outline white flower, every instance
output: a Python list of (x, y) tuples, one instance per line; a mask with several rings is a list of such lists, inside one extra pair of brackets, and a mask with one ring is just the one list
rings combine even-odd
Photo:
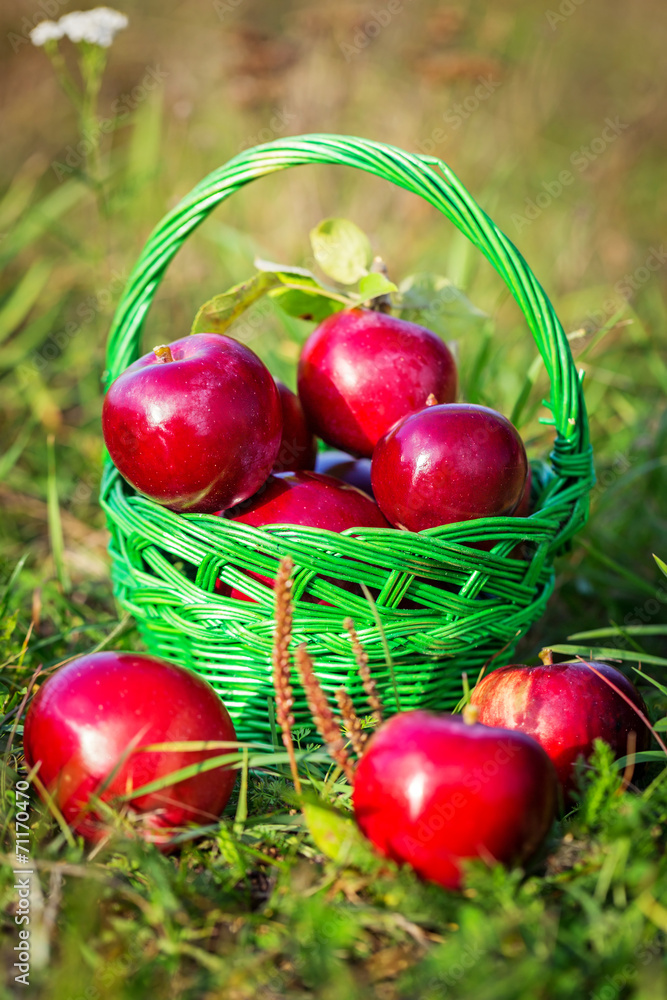
[(31, 42), (36, 46), (42, 46), (48, 41), (60, 39), (63, 35), (64, 31), (60, 24), (61, 23), (47, 20), (40, 23), (30, 31), (30, 36)]
[(66, 14), (59, 20), (58, 25), (72, 42), (79, 42), (83, 41), (98, 45), (105, 48), (111, 45), (117, 32), (128, 26), (128, 19), (126, 15), (110, 8), (100, 7), (89, 11), (76, 11)]

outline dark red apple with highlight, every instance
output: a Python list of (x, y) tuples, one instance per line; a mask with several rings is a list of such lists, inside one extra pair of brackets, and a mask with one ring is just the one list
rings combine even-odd
[(141, 357), (117, 377), (103, 399), (102, 426), (107, 451), (123, 477), (140, 493), (175, 511), (211, 513), (233, 506), (256, 492), (270, 473), (279, 450), (282, 430), (282, 416), (279, 392), (267, 368), (251, 350), (234, 339), (218, 334), (202, 333), (182, 338)]
[[(386, 528), (390, 526), (373, 500), (361, 491), (332, 477), (314, 472), (302, 470), (272, 476), (255, 497), (226, 514), (227, 519), (257, 527), (263, 527), (270, 524), (288, 524), (308, 526), (338, 532), (357, 527)], [(216, 584), (216, 592), (248, 601), (253, 599), (239, 590), (230, 588), (220, 580)], [(252, 571), (250, 577), (268, 586), (273, 587), (273, 580)], [(341, 581), (332, 581), (343, 587), (349, 586)]]
[(471, 702), (479, 712), (479, 719), (483, 724), (521, 731), (535, 738), (553, 761), (562, 789), (569, 797), (575, 789), (575, 763), (580, 756), (587, 760), (593, 752), (595, 738), (606, 741), (619, 758), (633, 748), (628, 742), (631, 733), (635, 733), (636, 751), (646, 750), (650, 743), (650, 732), (637, 713), (636, 708), (647, 717), (646, 705), (634, 685), (619, 671), (606, 663), (575, 661), (552, 663), (550, 651), (544, 651), (545, 662), (540, 666), (512, 665), (497, 668), (479, 682), (472, 693)]
[(457, 374), (453, 356), (443, 341), (425, 327), (372, 310), (356, 308), (339, 312), (325, 319), (310, 336), (302, 349), (298, 371), (298, 390), (307, 418), (315, 433), (332, 446), (359, 456), (370, 457), (377, 442), (399, 418), (424, 406), (432, 393), (438, 402), (451, 402), (456, 398)]
[(274, 473), (304, 469), (311, 470), (315, 467), (317, 448), (316, 439), (306, 420), (300, 400), (285, 384), (276, 379), (282, 410), (282, 436), (278, 454), (273, 466)]
[(523, 497), (528, 465), (524, 445), (518, 433), (509, 420), (495, 410), (478, 405), (461, 403), (457, 404), (431, 405), (398, 421), (377, 444), (372, 458), (371, 479), (375, 498), (386, 517), (395, 526), (414, 531), (472, 519), (513, 514)]
[[(108, 820), (90, 802), (94, 794), (106, 803), (188, 766), (234, 752), (234, 748), (141, 750), (151, 744), (236, 740), (235, 729), (224, 705), (211, 686), (192, 672), (161, 659), (135, 652), (99, 652), (78, 657), (59, 669), (40, 687), (27, 712), (24, 733), (24, 753), (29, 769), (40, 763), (38, 775), (68, 823), (88, 840), (97, 841), (111, 831)], [(167, 847), (175, 829), (192, 824), (202, 825), (215, 821), (228, 803), (235, 781), (236, 771), (220, 766), (130, 800), (126, 807), (138, 833), (145, 839)]]
[(542, 845), (554, 818), (557, 800), (557, 783), (552, 763), (537, 742), (524, 734), (464, 721), (462, 717), (415, 710), (399, 713), (384, 724), (372, 737), (356, 768), (353, 796), (354, 813), (363, 832), (383, 855), (399, 863), (408, 863), (423, 877), (450, 889), (461, 888), (463, 861), (480, 858), (488, 863), (520, 864), (530, 859)]

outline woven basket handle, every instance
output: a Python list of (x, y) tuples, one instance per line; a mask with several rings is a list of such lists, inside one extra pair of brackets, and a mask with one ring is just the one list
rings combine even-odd
[(294, 166), (317, 163), (346, 165), (367, 171), (419, 195), (445, 215), (480, 250), (502, 277), (521, 309), (532, 332), (551, 381), (550, 403), (557, 436), (551, 459), (559, 490), (566, 489), (576, 480), (586, 480), (586, 489), (574, 488), (580, 502), (594, 480), (586, 410), (580, 383), (565, 333), (546, 294), (516, 247), (478, 206), (449, 167), (437, 158), (408, 153), (399, 148), (360, 138), (321, 134), (285, 138), (243, 151), (198, 184), (155, 228), (130, 276), (114, 317), (107, 348), (107, 385), (139, 355), (141, 332), (144, 319), (166, 268), (184, 241), (218, 204), (252, 180)]

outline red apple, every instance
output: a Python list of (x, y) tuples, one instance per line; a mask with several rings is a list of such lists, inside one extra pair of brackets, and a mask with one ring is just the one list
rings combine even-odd
[(274, 380), (260, 359), (248, 347), (224, 335), (201, 333), (177, 340), (167, 347), (160, 347), (131, 364), (111, 385), (104, 400), (102, 418), (104, 440), (112, 460), (122, 475), (137, 491), (172, 510), (210, 513), (233, 506), (253, 494), (269, 476), (280, 447), (282, 424), (280, 398)]
[(470, 519), (512, 514), (522, 498), (527, 473), (527, 458), (522, 440), (510, 421), (494, 410), (473, 404), (447, 404), (429, 406), (398, 421), (378, 443), (373, 454), (371, 476), (374, 495), (385, 516), (395, 526), (415, 531)]
[[(550, 661), (540, 666), (510, 665), (498, 668), (486, 676), (474, 689), (470, 702), (479, 710), (479, 722), (521, 731), (535, 738), (543, 747), (554, 763), (561, 786), (569, 796), (575, 789), (574, 763), (581, 756), (586, 759), (592, 755), (594, 739), (602, 739), (610, 745), (618, 757), (627, 754), (629, 733), (635, 732), (637, 751), (648, 749), (651, 734), (631, 705), (635, 705), (647, 716), (647, 709), (641, 696), (632, 683), (619, 671), (604, 663), (591, 661), (590, 666), (580, 660), (555, 664)], [(630, 706), (603, 678), (608, 680), (632, 702)]]
[(317, 442), (306, 420), (300, 400), (285, 384), (276, 379), (282, 410), (282, 436), (278, 455), (273, 466), (273, 473), (314, 468), (317, 451)]
[(457, 378), (455, 362), (448, 348), (440, 338), (424, 327), (373, 310), (353, 309), (337, 313), (324, 320), (309, 337), (302, 350), (298, 370), (298, 391), (307, 417), (316, 434), (333, 446), (357, 455), (370, 457), (377, 441), (399, 418), (424, 406), (429, 395), (434, 394), (438, 402), (451, 402), (456, 398)]
[(461, 716), (437, 715), (417, 709), (395, 715), (374, 734), (357, 766), (353, 794), (354, 812), (361, 829), (383, 855), (400, 863), (407, 862), (423, 877), (450, 889), (460, 888), (462, 877), (461, 863), (466, 859), (480, 858), (488, 862), (521, 863), (533, 856), (545, 839), (554, 817), (557, 797), (556, 777), (547, 755), (535, 741), (524, 734), (465, 722)]
[[(100, 840), (110, 828), (103, 815), (88, 807), (93, 793), (106, 802), (188, 766), (230, 752), (234, 749), (140, 751), (142, 747), (158, 743), (196, 741), (236, 741), (235, 730), (223, 702), (205, 681), (182, 667), (151, 656), (130, 652), (102, 652), (81, 656), (59, 669), (38, 691), (27, 713), (24, 732), (24, 753), (29, 769), (40, 763), (38, 775), (68, 823), (90, 841)], [(235, 771), (218, 767), (129, 801), (129, 815), (138, 820), (138, 830), (143, 838), (162, 845), (168, 844), (172, 830), (191, 823), (206, 824), (218, 818), (229, 799), (235, 782)], [(120, 764), (106, 788), (99, 790)]]
[(318, 451), (315, 464), (315, 472), (332, 476), (362, 490), (373, 498), (371, 482), (371, 461), (367, 458), (360, 458), (356, 459), (350, 454), (337, 450)]
[[(294, 524), (326, 529), (337, 532), (356, 527), (390, 527), (374, 501), (361, 491), (330, 476), (302, 470), (272, 476), (258, 494), (226, 515), (228, 519), (256, 527), (263, 527), (270, 524)], [(241, 591), (229, 588), (221, 581), (217, 581), (216, 591), (243, 600), (253, 600)], [(249, 576), (268, 586), (273, 586), (273, 579), (251, 572)], [(348, 587), (347, 583), (334, 580), (339, 586)]]

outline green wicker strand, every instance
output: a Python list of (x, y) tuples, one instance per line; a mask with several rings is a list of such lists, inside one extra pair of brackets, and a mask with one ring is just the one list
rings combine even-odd
[[(112, 580), (118, 601), (135, 616), (150, 650), (183, 663), (207, 677), (224, 699), (243, 739), (269, 738), (270, 657), (273, 628), (272, 592), (246, 575), (251, 570), (272, 577), (285, 554), (294, 560), (294, 643), (307, 642), (326, 691), (345, 684), (359, 712), (367, 710), (344, 619), (352, 616), (388, 710), (422, 706), (445, 708), (459, 700), (463, 669), (472, 677), (488, 659), (506, 663), (519, 638), (542, 613), (554, 586), (553, 557), (586, 520), (588, 494), (593, 483), (592, 458), (582, 387), (563, 330), (546, 295), (520, 253), (475, 202), (448, 166), (440, 161), (367, 140), (341, 136), (311, 135), (287, 138), (242, 152), (203, 180), (156, 226), (135, 266), (114, 317), (107, 350), (107, 384), (138, 356), (143, 322), (167, 266), (185, 240), (219, 203), (253, 180), (295, 166), (319, 163), (359, 168), (421, 196), (443, 214), (484, 254), (509, 288), (523, 312), (551, 379), (550, 409), (557, 436), (548, 463), (533, 467), (538, 502), (532, 517), (485, 519), (413, 533), (383, 529), (361, 529), (341, 534), (280, 524), (260, 530), (207, 515), (177, 515), (132, 492), (107, 459), (100, 496), (111, 531)], [(296, 723), (309, 722), (304, 696), (296, 686)], [(224, 586), (245, 592), (251, 601), (224, 596)], [(369, 588), (376, 606), (371, 609), (360, 585)], [(476, 545), (491, 542), (490, 552)]]

